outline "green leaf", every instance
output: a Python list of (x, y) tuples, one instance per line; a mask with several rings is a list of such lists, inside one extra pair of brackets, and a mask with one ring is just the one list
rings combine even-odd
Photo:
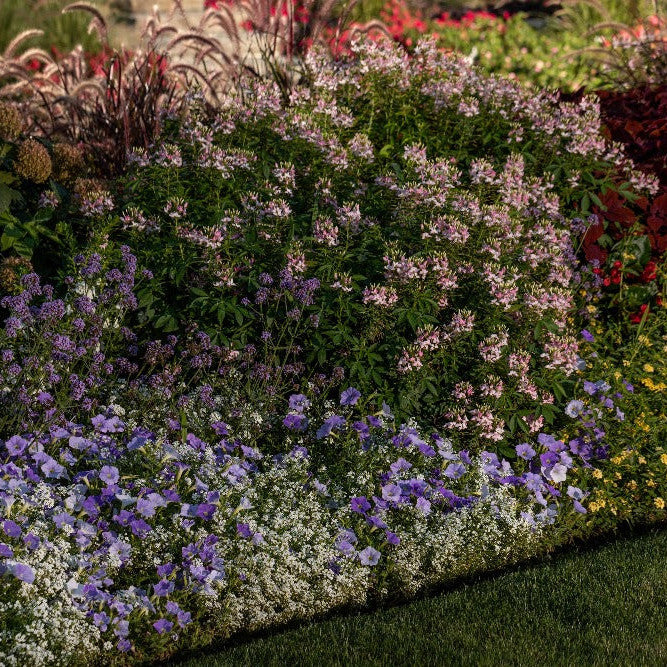
[(386, 144), (379, 152), (380, 157), (387, 158), (391, 155), (394, 150), (394, 148), (393, 144)]
[(21, 199), (21, 196), (19, 192), (9, 187), (4, 183), (0, 182), (0, 213), (5, 213), (3, 212), (8, 211), (12, 201)]
[(602, 210), (606, 212), (607, 208), (602, 202), (596, 194), (592, 193), (590, 196), (590, 198), (596, 206)]
[(590, 208), (590, 197), (588, 193), (585, 193), (581, 200), (581, 213), (584, 214), (588, 213)]

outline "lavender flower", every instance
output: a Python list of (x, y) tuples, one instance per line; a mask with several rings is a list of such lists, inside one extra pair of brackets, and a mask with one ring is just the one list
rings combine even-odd
[(355, 405), (358, 401), (362, 394), (356, 389), (352, 387), (350, 387), (342, 392), (340, 402), (341, 406)]
[(375, 566), (379, 561), (382, 553), (369, 546), (359, 552), (359, 559), (362, 565), (369, 566)]

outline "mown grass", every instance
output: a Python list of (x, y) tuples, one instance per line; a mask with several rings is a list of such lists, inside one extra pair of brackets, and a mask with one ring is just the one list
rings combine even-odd
[(229, 665), (365, 665), (667, 665), (667, 530), (617, 540), (594, 548), (579, 548), (499, 576), (468, 582), (439, 595), (395, 607), (337, 617), (238, 644), (177, 663), (182, 667), (221, 667)]

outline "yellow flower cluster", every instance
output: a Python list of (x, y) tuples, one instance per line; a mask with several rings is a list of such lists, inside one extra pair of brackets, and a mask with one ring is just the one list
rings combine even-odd
[(617, 465), (621, 464), (623, 461), (632, 455), (632, 450), (626, 449), (616, 456), (611, 458), (611, 462)]
[(642, 384), (652, 391), (657, 392), (661, 392), (667, 389), (667, 384), (663, 382), (654, 383), (652, 379), (647, 377), (641, 380)]
[(657, 509), (661, 510), (665, 508), (665, 502), (663, 498), (661, 497), (657, 497), (654, 499), (654, 503)]
[(606, 505), (606, 501), (603, 499), (602, 499), (595, 501), (591, 501), (588, 506), (591, 512), (596, 512), (600, 509), (604, 508)]
[(650, 427), (644, 420), (645, 414), (643, 411), (635, 420), (635, 425), (640, 429), (646, 432), (650, 431)]

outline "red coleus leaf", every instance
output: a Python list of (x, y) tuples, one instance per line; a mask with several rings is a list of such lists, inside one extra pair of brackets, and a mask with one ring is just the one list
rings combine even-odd
[(595, 260), (603, 262), (607, 259), (608, 252), (597, 244), (597, 240), (601, 237), (604, 232), (604, 227), (603, 222), (599, 221), (589, 227), (587, 230), (583, 240), (582, 245), (586, 258), (589, 262)]
[(652, 246), (656, 251), (661, 253), (667, 251), (667, 191), (656, 198), (652, 203), (650, 211), (647, 217), (647, 225), (649, 232), (649, 236)]
[(616, 192), (612, 190), (608, 190), (605, 194), (600, 195), (600, 199), (606, 209), (605, 211), (596, 210), (595, 212), (600, 216), (609, 221), (621, 223), (624, 226), (630, 226), (635, 221), (637, 216), (634, 211), (625, 205), (625, 200)]

